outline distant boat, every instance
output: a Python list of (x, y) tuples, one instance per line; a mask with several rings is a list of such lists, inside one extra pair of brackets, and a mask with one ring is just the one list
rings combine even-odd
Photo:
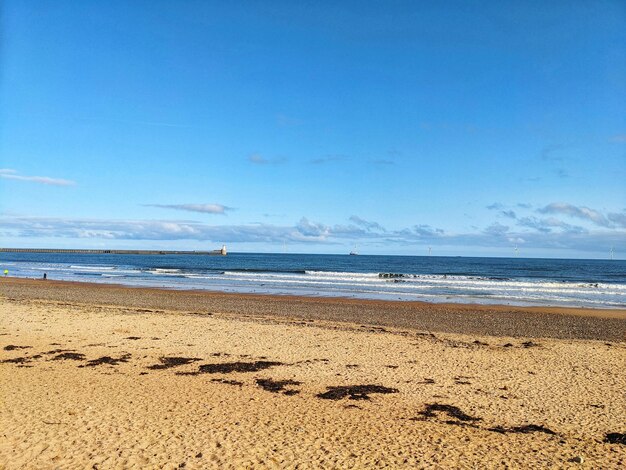
[(349, 255), (354, 256), (358, 255), (357, 248), (357, 246), (355, 245), (353, 250), (349, 253)]

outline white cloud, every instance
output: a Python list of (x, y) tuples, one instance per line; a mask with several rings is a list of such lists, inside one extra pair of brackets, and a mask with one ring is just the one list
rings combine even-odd
[(608, 219), (616, 225), (623, 228), (626, 228), (626, 211), (624, 211), (620, 213), (609, 213), (608, 215)]
[(303, 217), (296, 226), (297, 232), (301, 234), (305, 237), (316, 238), (314, 239), (322, 240), (327, 239), (331, 232), (331, 228), (323, 224), (309, 221), (306, 217)]
[(212, 214), (225, 214), (226, 211), (232, 210), (232, 208), (225, 206), (221, 204), (217, 204), (213, 203), (214, 204), (145, 204), (144, 206), (161, 208), (177, 210), (194, 212)]
[(538, 209), (538, 212), (548, 214), (560, 214), (593, 222), (599, 226), (608, 227), (611, 225), (604, 215), (597, 211), (584, 206), (577, 206), (566, 203), (552, 203), (542, 208)]
[(434, 228), (428, 225), (424, 224), (420, 224), (413, 227), (413, 231), (418, 237), (423, 238), (438, 238), (444, 236), (444, 231), (439, 228)]
[(528, 217), (523, 217), (518, 220), (518, 226), (531, 228), (543, 233), (548, 233), (557, 228), (565, 232), (576, 233), (584, 233), (589, 231), (579, 226), (568, 224), (554, 217), (539, 219), (533, 216)]
[(385, 231), (384, 227), (382, 227), (379, 223), (372, 221), (368, 221), (359, 217), (355, 215), (353, 215), (348, 219), (355, 224), (364, 228), (368, 231)]
[(49, 185), (62, 186), (69, 186), (76, 185), (76, 182), (71, 180), (57, 178), (53, 178), (45, 176), (27, 176), (18, 174), (17, 170), (9, 169), (0, 169), (0, 178), (4, 179), (22, 181), (32, 182)]
[(496, 236), (502, 236), (508, 233), (509, 227), (504, 225), (497, 222), (495, 222), (486, 228), (484, 231), (485, 234)]

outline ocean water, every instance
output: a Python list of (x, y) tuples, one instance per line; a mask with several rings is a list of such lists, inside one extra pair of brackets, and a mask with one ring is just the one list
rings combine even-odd
[(11, 276), (41, 278), (46, 272), (49, 279), (93, 282), (181, 289), (197, 289), (228, 292), (315, 296), (333, 296), (391, 300), (516, 305), (582, 306), (600, 308), (626, 308), (626, 261), (501, 258), (319, 255), (231, 253), (227, 256), (179, 255), (54, 254), (40, 253), (0, 253), (0, 270), (9, 269)]

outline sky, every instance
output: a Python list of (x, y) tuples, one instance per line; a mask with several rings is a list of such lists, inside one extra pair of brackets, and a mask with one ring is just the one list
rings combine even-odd
[(569, 258), (608, 258), (612, 248), (615, 257), (626, 260), (626, 3), (622, 1), (494, 1), (490, 2), (340, 1), (56, 1), (4, 0), (0, 7), (0, 244), (6, 247), (115, 248), (205, 250), (227, 245), (230, 251), (328, 253), (395, 254), (461, 256), (514, 256)]

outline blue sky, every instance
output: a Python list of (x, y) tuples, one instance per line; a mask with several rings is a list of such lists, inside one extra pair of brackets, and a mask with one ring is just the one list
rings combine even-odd
[(18, 247), (84, 247), (210, 249), (226, 243), (232, 251), (291, 252), (346, 253), (357, 243), (360, 253), (413, 254), (465, 255), (512, 256), (516, 245), (523, 256), (606, 258), (612, 246), (617, 257), (626, 259), (626, 3), (621, 1), (374, 2), (40, 1), (2, 1), (0, 67), (0, 230), (3, 245)]

